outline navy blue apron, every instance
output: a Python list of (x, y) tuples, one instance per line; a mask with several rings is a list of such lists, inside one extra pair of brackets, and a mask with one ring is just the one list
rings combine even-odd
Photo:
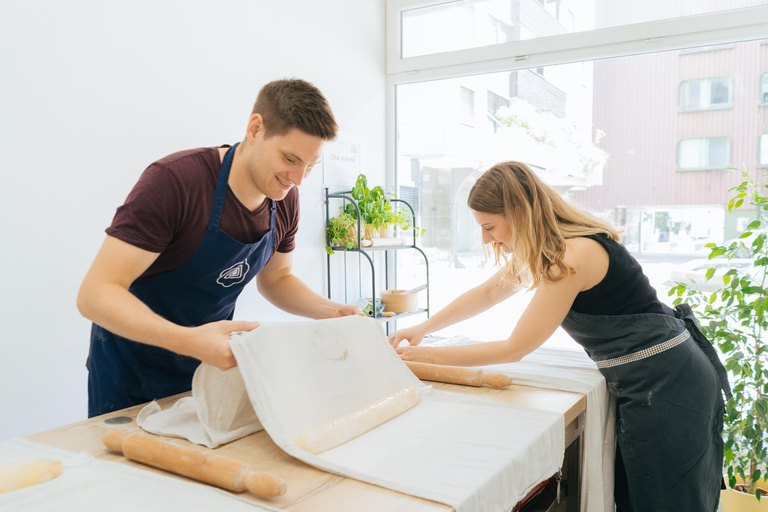
[(665, 305), (670, 314), (596, 315), (569, 312), (562, 326), (590, 355), (605, 378), (609, 393), (617, 397), (616, 432), (615, 502), (619, 511), (715, 512), (718, 507), (722, 479), (723, 451), (722, 431), (724, 408), (721, 388), (730, 397), (727, 375), (712, 346), (700, 331), (688, 305), (679, 305), (674, 312)]
[[(227, 151), (221, 166), (212, 208), (204, 238), (191, 257), (177, 268), (131, 286), (129, 290), (155, 313), (176, 324), (191, 327), (232, 318), (237, 298), (243, 288), (266, 264), (274, 253), (276, 208), (275, 201), (270, 199), (270, 230), (258, 242), (251, 244), (240, 243), (219, 229), (219, 225), (228, 187), (228, 179), (237, 143)], [(88, 389), (89, 393), (88, 413), (91, 417), (190, 390), (193, 373), (201, 362), (197, 359), (177, 354), (162, 348), (132, 341), (116, 335), (93, 323), (91, 334)]]

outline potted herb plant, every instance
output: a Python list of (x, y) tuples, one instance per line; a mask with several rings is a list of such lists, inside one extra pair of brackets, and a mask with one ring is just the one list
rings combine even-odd
[[(349, 203), (341, 207), (340, 213), (329, 220), (327, 228), (329, 244), (326, 248), (327, 254), (333, 254), (332, 246), (350, 249), (357, 246), (358, 208), (360, 213), (361, 239), (370, 240), (377, 238), (394, 238), (395, 228), (407, 230), (411, 228), (412, 216), (405, 208), (393, 207), (381, 186), (368, 187), (366, 175), (360, 174), (357, 178), (355, 185), (350, 192), (358, 207)], [(416, 236), (423, 234), (423, 230), (416, 229)]]
[[(768, 230), (768, 198), (766, 192), (767, 185), (759, 185), (744, 171), (744, 181), (729, 191), (736, 193), (727, 206), (729, 212), (750, 206), (754, 208), (755, 218), (740, 235), (737, 240), (726, 245), (708, 244), (710, 261), (726, 264), (735, 257), (749, 255), (750, 264), (739, 268), (730, 268), (717, 278), (723, 285), (715, 292), (703, 292), (690, 283), (678, 283), (670, 290), (669, 295), (676, 295), (675, 304), (685, 300), (696, 310), (704, 334), (715, 343), (724, 358), (724, 366), (728, 371), (734, 397), (726, 403), (724, 420), (725, 464), (726, 479), (730, 488), (748, 493), (743, 496), (729, 495), (735, 491), (724, 491), (723, 500), (726, 512), (744, 512), (754, 505), (754, 510), (768, 510), (768, 499), (760, 500), (762, 489), (768, 488), (765, 483), (768, 448), (768, 308), (768, 246), (765, 241)], [(707, 271), (706, 279), (713, 279), (717, 264)], [(747, 498), (747, 503), (736, 503)], [(744, 240), (749, 240), (749, 246), (745, 245)]]

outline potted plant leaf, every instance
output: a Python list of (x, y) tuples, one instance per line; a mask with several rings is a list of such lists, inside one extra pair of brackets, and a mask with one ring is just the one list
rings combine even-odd
[[(768, 309), (768, 246), (765, 241), (768, 230), (768, 198), (766, 192), (767, 185), (759, 185), (744, 171), (744, 181), (729, 191), (736, 193), (726, 206), (729, 212), (741, 209), (745, 213), (754, 214), (754, 219), (734, 242), (724, 245), (708, 244), (710, 261), (716, 263), (707, 271), (706, 278), (712, 281), (718, 266), (727, 268), (730, 260), (748, 255), (749, 265), (730, 268), (716, 278), (722, 286), (714, 292), (703, 292), (691, 283), (678, 283), (670, 290), (669, 295), (676, 295), (675, 304), (685, 300), (695, 309), (703, 332), (718, 348), (724, 359), (724, 365), (729, 373), (734, 398), (725, 403), (724, 431), (726, 480), (730, 488), (747, 492), (750, 506), (754, 505), (756, 510), (768, 510), (768, 499), (759, 500), (765, 488), (766, 464), (768, 457)], [(723, 502), (729, 512), (727, 501), (744, 499), (724, 492)], [(734, 504), (730, 510), (742, 512), (747, 510), (743, 504)]]
[[(360, 174), (350, 194), (357, 204), (357, 208), (352, 203), (348, 203), (340, 208), (340, 213), (335, 217), (329, 219), (327, 228), (329, 244), (325, 247), (328, 254), (333, 254), (332, 247), (343, 247), (348, 250), (357, 246), (358, 208), (360, 219), (360, 239), (370, 241), (377, 238), (394, 238), (396, 228), (405, 229), (411, 229), (412, 215), (405, 208), (392, 206), (387, 195), (381, 186), (368, 187), (366, 175)], [(416, 229), (416, 236), (423, 234), (423, 230)]]

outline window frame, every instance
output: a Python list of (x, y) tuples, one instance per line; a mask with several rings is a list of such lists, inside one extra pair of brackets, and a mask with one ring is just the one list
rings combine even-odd
[(762, 105), (768, 105), (768, 70), (761, 75), (761, 80), (759, 89), (760, 93), (759, 103)]
[[(758, 143), (758, 148), (757, 163), (758, 167), (768, 167), (768, 132), (760, 135)], [(764, 162), (761, 158), (764, 152), (766, 158)]]
[(541, 67), (603, 58), (624, 56), (709, 45), (723, 44), (767, 38), (765, 23), (758, 20), (768, 19), (768, 6), (750, 7), (682, 17), (558, 35), (412, 57), (402, 58), (401, 16), (403, 11), (451, 3), (444, 0), (387, 0), (386, 57), (386, 71), (388, 75), (410, 76), (412, 81), (454, 77), (460, 74), (478, 74), (499, 71)]
[[(693, 137), (679, 140), (677, 148), (677, 170), (680, 172), (684, 172), (708, 170), (724, 170), (731, 167), (730, 162), (731, 158), (732, 144), (730, 138), (725, 136), (713, 136), (711, 137)], [(695, 140), (701, 141), (705, 140), (708, 141), (712, 139), (726, 139), (727, 143), (727, 148), (726, 163), (723, 165), (710, 165), (708, 161), (703, 165), (692, 167), (681, 167), (680, 162), (681, 153), (680, 149), (683, 142)]]
[[(678, 108), (681, 113), (696, 112), (733, 108), (733, 78), (729, 76), (717, 76), (715, 77), (710, 77), (682, 80), (678, 89)], [(693, 108), (683, 108), (683, 87), (693, 82), (709, 83), (709, 98), (706, 106)], [(715, 80), (724, 78), (728, 79), (728, 99), (727, 103), (717, 104), (711, 104), (711, 83)]]

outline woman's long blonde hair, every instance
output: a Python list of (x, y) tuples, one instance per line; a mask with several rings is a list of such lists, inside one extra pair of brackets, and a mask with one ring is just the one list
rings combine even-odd
[(496, 264), (503, 278), (511, 284), (517, 286), (524, 282), (529, 270), (532, 278), (532, 289), (539, 285), (541, 278), (555, 282), (575, 271), (564, 262), (565, 240), (575, 237), (597, 234), (604, 234), (615, 241), (620, 241), (619, 233), (610, 223), (566, 202), (559, 193), (545, 183), (525, 164), (511, 161), (497, 164), (481, 175), (470, 191), (467, 204), (471, 209), (481, 213), (503, 215), (508, 222), (512, 231), (512, 239), (508, 242), (512, 252), (507, 256), (496, 244), (492, 245)]

